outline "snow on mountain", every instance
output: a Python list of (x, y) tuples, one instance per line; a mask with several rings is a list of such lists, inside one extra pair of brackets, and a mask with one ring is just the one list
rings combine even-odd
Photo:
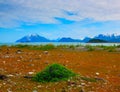
[(103, 40), (107, 42), (120, 42), (120, 35), (116, 34), (110, 34), (112, 35), (106, 34), (108, 35), (100, 34), (92, 38), (86, 37), (82, 40), (78, 39), (74, 39), (69, 37), (64, 37), (60, 39), (61, 38), (54, 40), (50, 40), (44, 37), (40, 36), (37, 34), (32, 34), (25, 36), (15, 42), (87, 42), (92, 39), (98, 39)]
[(32, 34), (25, 36), (15, 42), (50, 42), (50, 40), (44, 37), (40, 36), (37, 34)]

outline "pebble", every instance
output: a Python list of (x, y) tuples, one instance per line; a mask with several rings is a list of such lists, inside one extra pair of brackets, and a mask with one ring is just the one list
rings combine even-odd
[(30, 76), (24, 76), (24, 78), (27, 78), (30, 79), (34, 77)]
[(82, 87), (83, 86), (87, 85), (85, 83), (81, 83)]
[(3, 61), (4, 65), (6, 62), (7, 61)]
[(6, 76), (10, 77), (13, 77), (15, 75), (10, 74)]
[(3, 83), (3, 85), (6, 85), (6, 83)]
[(43, 55), (39, 55), (39, 58), (43, 57), (41, 56)]
[(17, 60), (18, 62), (22, 60)]
[(8, 58), (11, 57), (7, 55), (5, 56), (4, 57), (4, 58)]
[(48, 54), (48, 51), (44, 51), (44, 54)]
[(17, 54), (21, 54), (23, 52), (21, 50), (17, 50), (16, 52)]
[(95, 73), (97, 77), (98, 76), (101, 74), (97, 72)]
[(7, 78), (8, 77), (4, 75), (0, 75), (0, 79), (3, 80)]
[(37, 88), (41, 88), (43, 86), (39, 85), (38, 84)]
[(77, 85), (76, 84), (76, 82), (68, 82), (67, 84), (71, 86)]
[(12, 92), (9, 87), (7, 90), (7, 92)]
[(81, 85), (76, 86), (79, 87), (81, 87)]
[(39, 92), (37, 90), (33, 90), (33, 92)]
[(32, 75), (33, 74), (35, 73), (33, 72), (28, 72), (28, 74)]

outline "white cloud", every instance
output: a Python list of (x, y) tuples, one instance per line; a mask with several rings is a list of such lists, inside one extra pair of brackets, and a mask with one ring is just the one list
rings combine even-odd
[[(120, 20), (120, 1), (118, 0), (0, 0), (0, 27), (10, 27), (19, 26), (22, 24), (19, 22), (24, 22), (29, 24), (36, 23), (59, 23), (59, 21), (54, 18), (56, 17), (64, 18), (66, 19), (75, 21), (79, 21), (83, 19), (88, 18), (92, 19), (96, 21), (111, 21)], [(70, 12), (76, 14), (74, 15), (70, 15), (65, 12)]]

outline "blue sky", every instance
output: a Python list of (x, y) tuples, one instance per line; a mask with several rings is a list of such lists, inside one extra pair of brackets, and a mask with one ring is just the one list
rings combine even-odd
[(114, 34), (112, 33), (120, 34), (120, 1), (118, 0), (68, 0), (31, 0), (27, 1), (25, 0), (0, 0), (0, 42), (14, 42), (18, 39), (26, 35), (32, 34), (36, 33), (47, 38), (51, 39), (55, 39), (63, 37), (70, 37), (74, 38), (81, 39), (87, 36), (92, 37), (99, 34)]

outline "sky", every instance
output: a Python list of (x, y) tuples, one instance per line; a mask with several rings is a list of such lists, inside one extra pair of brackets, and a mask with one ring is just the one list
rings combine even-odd
[(0, 0), (0, 42), (14, 42), (22, 37), (26, 35), (33, 34), (38, 34), (47, 38), (51, 39), (55, 39), (63, 37), (69, 37), (77, 39), (82, 39), (87, 36), (87, 37), (91, 37), (95, 36), (99, 34), (111, 34), (115, 33), (116, 34), (120, 34), (120, 0)]

